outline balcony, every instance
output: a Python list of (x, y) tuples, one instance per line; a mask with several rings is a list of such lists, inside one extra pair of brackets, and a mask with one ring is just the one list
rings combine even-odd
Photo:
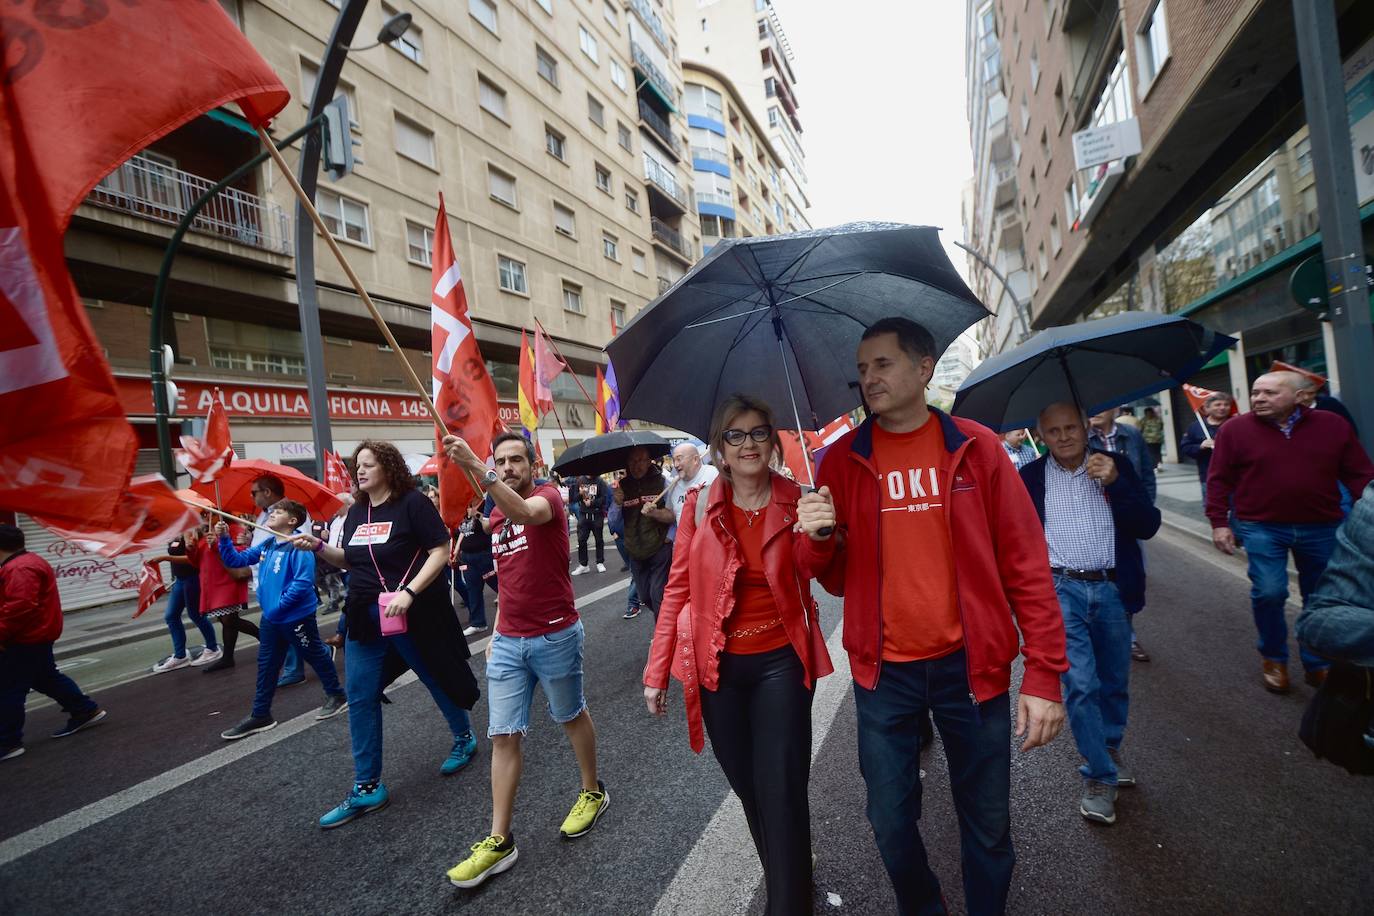
[[(87, 198), (88, 203), (170, 225), (176, 225), (194, 202), (216, 183), (174, 168), (142, 155), (136, 155), (99, 182)], [(277, 204), (235, 188), (226, 188), (217, 193), (202, 209), (191, 224), (191, 230), (289, 257), (293, 252), (290, 217)]]
[[(698, 192), (697, 199), (699, 204), (717, 205), (718, 206), (729, 207), (733, 206), (731, 195), (725, 192)], [(748, 211), (747, 200), (741, 199), (740, 204), (741, 208)]]
[(657, 190), (664, 198), (677, 206), (681, 212), (686, 212), (688, 201), (685, 189), (677, 179), (672, 170), (646, 154), (643, 157), (645, 172), (645, 178), (650, 184), (651, 190)]
[(730, 165), (730, 158), (726, 153), (705, 147), (695, 146), (691, 146), (691, 153), (693, 160), (702, 160), (716, 163), (726, 166), (728, 172)]
[(1017, 189), (1015, 168), (1010, 165), (997, 167), (995, 177), (995, 189), (994, 206), (999, 208), (1010, 204), (1014, 201)]
[[(669, 248), (672, 252), (685, 259), (689, 265), (694, 259), (690, 247), (685, 241), (680, 233), (658, 218), (651, 218), (651, 228), (653, 239)], [(663, 285), (666, 281), (671, 285), (671, 281), (667, 281), (660, 276), (660, 293), (667, 288)]]
[(1071, 94), (1074, 123), (1080, 123), (1096, 101), (1095, 91), (1100, 84), (1104, 69), (1111, 65), (1106, 59), (1108, 52), (1119, 48), (1118, 40), (1120, 31), (1121, 15), (1118, 0), (1108, 0), (1097, 9), (1089, 32), (1087, 19), (1074, 30), (1077, 35), (1087, 32), (1083, 55), (1079, 58)]
[(1012, 145), (1009, 120), (1005, 115), (991, 124), (988, 129), (988, 138), (990, 158), (994, 163), (1004, 163), (1010, 161), (1012, 157)]
[(646, 86), (657, 94), (670, 111), (676, 111), (679, 103), (678, 94), (669, 78), (655, 65), (650, 57), (638, 43), (631, 41), (631, 54), (634, 68), (646, 82)]
[(672, 131), (670, 123), (645, 100), (641, 98), (638, 102), (640, 120), (646, 126), (664, 143), (670, 153), (676, 158), (681, 158), (681, 144)]
[(645, 27), (649, 30), (665, 52), (669, 50), (670, 44), (668, 36), (660, 19), (651, 8), (648, 0), (630, 0), (629, 6)]
[(1013, 209), (997, 216), (994, 223), (993, 234), (998, 249), (1015, 252), (1019, 252), (1023, 242), (1023, 231), (1019, 214)]

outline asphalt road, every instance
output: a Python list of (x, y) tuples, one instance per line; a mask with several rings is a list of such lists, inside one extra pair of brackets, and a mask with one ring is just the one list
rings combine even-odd
[[(472, 893), (454, 890), (442, 876), (489, 827), (487, 743), (472, 767), (447, 780), (436, 775), (449, 743), (442, 720), (422, 686), (397, 685), (384, 715), (390, 809), (326, 833), (314, 820), (343, 797), (351, 777), (346, 716), (316, 725), (309, 715), (322, 698), (315, 681), (278, 694), (276, 730), (230, 745), (217, 734), (247, 711), (252, 689), (252, 664), (207, 677), (194, 669), (131, 681), (99, 692), (111, 718), (99, 727), (59, 742), (42, 737), (63, 721), (58, 709), (38, 707), (28, 718), (28, 755), (0, 765), (0, 914), (199, 912), (246, 914), (348, 913), (707, 914), (762, 913), (757, 860), (711, 752), (690, 753), (678, 692), (665, 721), (644, 713), (639, 678), (653, 620), (623, 621), (624, 593), (608, 575), (575, 578), (587, 630), (587, 694), (599, 734), (601, 767), (613, 804), (594, 832), (577, 842), (559, 842), (556, 829), (574, 798), (577, 776), (572, 752), (537, 697), (515, 827), (521, 854), (517, 867)], [(1374, 896), (1374, 786), (1312, 758), (1295, 735), (1308, 690), (1300, 681), (1291, 697), (1273, 697), (1260, 687), (1243, 567), (1178, 534), (1162, 533), (1150, 546), (1150, 605), (1136, 623), (1155, 660), (1134, 666), (1131, 724), (1124, 748), (1141, 784), (1122, 793), (1115, 827), (1090, 826), (1077, 815), (1077, 758), (1070, 736), (1013, 760), (1013, 807), (1018, 863), (1011, 904), (1015, 913), (1368, 913)], [(892, 913), (895, 907), (863, 814), (864, 794), (855, 759), (854, 706), (848, 683), (838, 675), (823, 682), (816, 701), (816, 744), (811, 788), (818, 912)], [(927, 772), (923, 834), (952, 906), (962, 913), (957, 834), (939, 742), (921, 763)], [(824, 599), (822, 620), (837, 647), (838, 601)], [(478, 704), (473, 723), (484, 734), (486, 706)]]

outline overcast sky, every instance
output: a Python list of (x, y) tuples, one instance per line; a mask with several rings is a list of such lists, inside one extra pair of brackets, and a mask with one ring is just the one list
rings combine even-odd
[(773, 0), (793, 50), (811, 200), (810, 220), (816, 228), (856, 220), (884, 220), (937, 226), (958, 271), (967, 277), (966, 257), (947, 243), (949, 238), (962, 239), (960, 191), (972, 172), (965, 94), (964, 59), (964, 1), (951, 0), (847, 0), (842, 4), (807, 0)]

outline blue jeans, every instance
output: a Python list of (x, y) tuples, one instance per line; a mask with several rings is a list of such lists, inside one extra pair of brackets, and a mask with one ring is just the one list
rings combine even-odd
[[(1299, 576), (1299, 587), (1304, 606), (1325, 569), (1336, 542), (1337, 523), (1290, 525), (1248, 521), (1236, 519), (1233, 526), (1236, 535), (1244, 540), (1249, 567), (1252, 608), (1258, 633), (1258, 650), (1264, 659), (1286, 664), (1289, 658), (1287, 621), (1284, 607), (1289, 594), (1287, 566), (1288, 552), (1292, 552)], [(1314, 671), (1328, 667), (1330, 662), (1300, 646), (1300, 656), (1305, 670)]]
[(25, 700), (29, 691), (34, 690), (53, 699), (71, 716), (88, 713), (98, 708), (98, 704), (82, 692), (72, 679), (58, 671), (53, 654), (53, 643), (12, 644), (0, 651), (0, 750), (21, 745), (25, 715)]
[(178, 658), (186, 657), (186, 635), (181, 620), (183, 610), (197, 628), (205, 641), (206, 648), (211, 651), (216, 650), (218, 646), (212, 623), (201, 616), (198, 611), (200, 601), (199, 582), (198, 577), (176, 578), (171, 587), (164, 620), (169, 629), (173, 646), (173, 655)]
[(1055, 575), (1054, 583), (1064, 620), (1069, 670), (1061, 676), (1069, 721), (1078, 751), (1087, 761), (1079, 770), (1086, 779), (1111, 785), (1117, 785), (1117, 771), (1107, 750), (1120, 748), (1129, 710), (1131, 621), (1122, 604), (1115, 582), (1088, 582)]
[(460, 558), (464, 568), (462, 577), (464, 581), (468, 598), (469, 625), (483, 628), (487, 627), (484, 587), (490, 587), (494, 593), (497, 592), (497, 579), (494, 569), (494, 562), (490, 551), (482, 553), (461, 553)]
[(269, 717), (280, 668), (289, 648), (294, 649), (298, 660), (303, 657), (311, 663), (327, 695), (343, 697), (344, 693), (328, 649), (320, 639), (317, 621), (313, 614), (303, 619), (286, 624), (274, 623), (264, 618), (260, 620), (257, 682), (252, 711), (253, 717)]
[(999, 914), (1004, 911), (1015, 861), (1010, 828), (1009, 797), (1010, 788), (1011, 726), (1009, 697), (1006, 693), (980, 704), (973, 704), (963, 649), (936, 660), (883, 663), (876, 689), (854, 688), (858, 721), (858, 750), (861, 772), (867, 787), (867, 815), (896, 896), (900, 914), (945, 914), (939, 881), (931, 869), (917, 826), (921, 813), (922, 786), (919, 773), (919, 733), (921, 721), (932, 711), (945, 747), (954, 802), (960, 827), (963, 886), (969, 914)]
[[(627, 599), (627, 611), (639, 607), (639, 599), (635, 579), (631, 575)], [(623, 537), (614, 537), (614, 543), (621, 558), (623, 566), (630, 566), (629, 556), (624, 546)]]
[[(380, 780), (382, 769), (382, 718), (381, 703), (384, 663), (389, 650), (397, 651), (429, 691), (455, 738), (470, 731), (469, 713), (457, 705), (447, 696), (424, 664), (418, 648), (408, 633), (381, 637), (375, 641), (359, 642), (349, 638), (346, 644), (346, 677), (352, 752), (355, 763), (355, 780), (360, 783)], [(371, 615), (378, 616), (375, 604)]]
[(587, 706), (583, 690), (583, 663), (584, 629), (580, 619), (561, 630), (534, 637), (516, 637), (493, 633), (487, 667), (489, 718), (488, 736), (527, 734), (534, 689), (537, 683), (544, 691), (552, 718), (560, 724), (566, 724), (579, 717)]

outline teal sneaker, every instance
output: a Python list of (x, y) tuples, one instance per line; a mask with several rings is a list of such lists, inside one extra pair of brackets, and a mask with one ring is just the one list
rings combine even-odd
[(477, 750), (477, 742), (471, 731), (456, 737), (450, 754), (441, 765), (440, 774), (444, 776), (453, 775), (470, 763)]
[(320, 828), (327, 829), (339, 827), (364, 814), (382, 809), (389, 803), (389, 794), (385, 786), (379, 782), (372, 792), (363, 792), (355, 785), (343, 802), (320, 818), (319, 822)]

